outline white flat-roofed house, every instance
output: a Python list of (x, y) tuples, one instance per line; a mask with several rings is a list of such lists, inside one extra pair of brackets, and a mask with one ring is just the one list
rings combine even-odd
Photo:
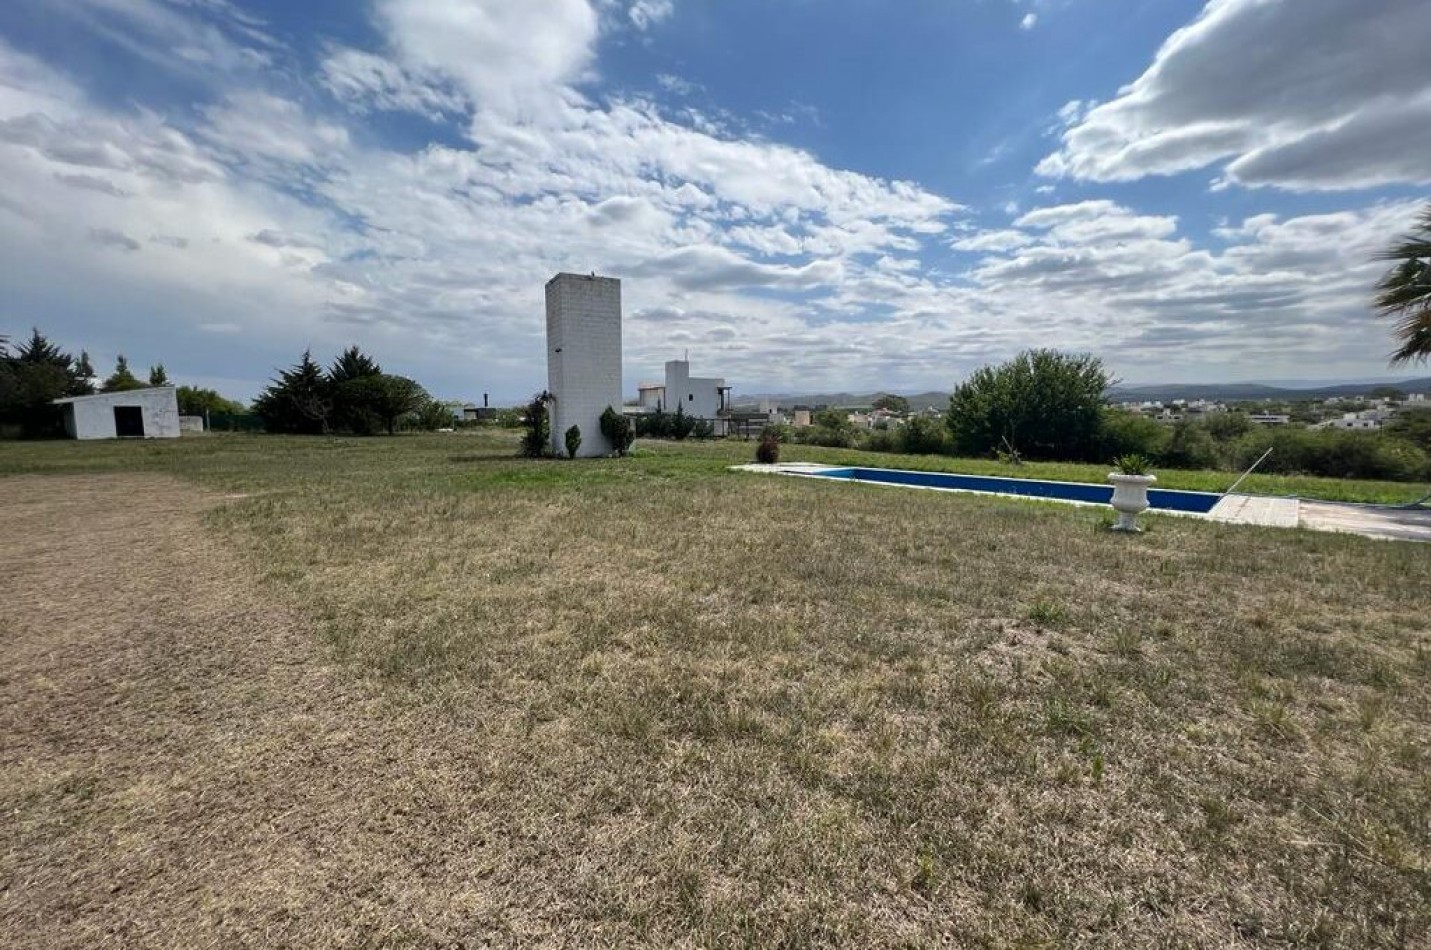
[(57, 399), (54, 404), (63, 407), (65, 431), (72, 439), (91, 440), (122, 438), (180, 438), (181, 428), (176, 386), (159, 386), (139, 389)]

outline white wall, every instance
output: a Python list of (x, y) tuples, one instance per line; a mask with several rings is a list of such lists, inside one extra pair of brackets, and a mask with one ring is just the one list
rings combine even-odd
[(665, 362), (666, 386), (666, 396), (665, 411), (674, 413), (678, 405), (682, 407), (685, 415), (714, 420), (720, 409), (720, 388), (724, 386), (724, 378), (703, 378), (690, 376), (688, 362), (683, 360)]
[(620, 283), (619, 279), (560, 273), (546, 284), (548, 388), (556, 398), (551, 408), (552, 449), (556, 455), (565, 456), (564, 435), (569, 426), (578, 425), (583, 438), (578, 457), (595, 457), (610, 454), (613, 448), (600, 431), (599, 418), (608, 405), (620, 413), (622, 405), (622, 360)]
[(144, 436), (148, 438), (179, 438), (180, 428), (176, 391), (174, 387), (155, 387), (126, 392), (108, 393), (78, 398), (65, 406), (67, 432), (73, 437), (82, 440), (117, 438), (114, 407), (139, 407), (143, 413)]

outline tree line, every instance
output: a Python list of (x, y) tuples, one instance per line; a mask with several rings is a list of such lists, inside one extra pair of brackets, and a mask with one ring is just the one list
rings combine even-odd
[(450, 408), (432, 399), (421, 385), (407, 377), (387, 373), (356, 345), (345, 348), (326, 371), (306, 350), (298, 363), (280, 373), (253, 403), (253, 411), (262, 420), (265, 430), (272, 433), (307, 434), (349, 433), (358, 435), (395, 434), (400, 425), (431, 430), (453, 425), (454, 418)]
[[(62, 408), (54, 404), (54, 400), (105, 392), (121, 392), (172, 384), (162, 363), (151, 365), (144, 380), (135, 374), (123, 354), (118, 355), (114, 370), (101, 381), (86, 350), (74, 355), (46, 337), (37, 327), (26, 340), (14, 344), (8, 337), (0, 336), (0, 432), (25, 438), (48, 438), (64, 436)], [(207, 411), (243, 411), (243, 406), (221, 396), (213, 390), (179, 385), (176, 389), (180, 414), (203, 415)]]
[(1143, 455), (1162, 467), (1243, 470), (1270, 447), (1273, 451), (1261, 471), (1411, 481), (1431, 478), (1431, 409), (1402, 412), (1384, 430), (1372, 432), (1261, 427), (1242, 412), (1217, 413), (1168, 425), (1106, 405), (1105, 394), (1112, 380), (1097, 357), (1043, 349), (1027, 351), (1001, 365), (981, 368), (953, 391), (943, 420), (915, 415), (896, 427), (862, 432), (849, 422), (847, 413), (833, 410), (816, 413), (809, 428), (775, 432), (779, 438), (802, 443), (900, 453), (992, 457), (1015, 463), (1026, 460), (1082, 462), (1106, 462), (1130, 454)]

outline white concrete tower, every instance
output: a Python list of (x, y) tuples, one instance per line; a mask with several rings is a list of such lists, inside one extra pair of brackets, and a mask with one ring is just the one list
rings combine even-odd
[(600, 431), (599, 418), (608, 406), (622, 412), (622, 360), (620, 279), (561, 273), (546, 283), (548, 390), (556, 397), (550, 409), (553, 454), (565, 456), (564, 435), (569, 426), (578, 425), (582, 436), (578, 457), (595, 457), (610, 454), (614, 449)]

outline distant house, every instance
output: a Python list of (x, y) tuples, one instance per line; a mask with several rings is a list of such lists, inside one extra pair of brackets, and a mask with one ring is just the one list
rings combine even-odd
[(1260, 413), (1252, 413), (1247, 417), (1250, 421), (1256, 424), (1274, 426), (1288, 425), (1291, 421), (1290, 415), (1286, 414)]
[(1339, 418), (1323, 422), (1314, 427), (1320, 429), (1365, 430), (1378, 430), (1393, 416), (1389, 410), (1377, 409), (1359, 412), (1345, 413)]
[(121, 392), (114, 392), (58, 399), (53, 402), (63, 408), (65, 430), (70, 437), (81, 440), (125, 438), (179, 438), (181, 433), (176, 387), (160, 386)]
[(712, 421), (717, 435), (727, 435), (727, 422), (732, 408), (730, 400), (731, 387), (726, 386), (723, 378), (691, 377), (688, 360), (673, 360), (665, 363), (665, 385), (648, 382), (639, 384), (636, 412), (664, 411), (672, 414), (679, 408), (684, 415)]

